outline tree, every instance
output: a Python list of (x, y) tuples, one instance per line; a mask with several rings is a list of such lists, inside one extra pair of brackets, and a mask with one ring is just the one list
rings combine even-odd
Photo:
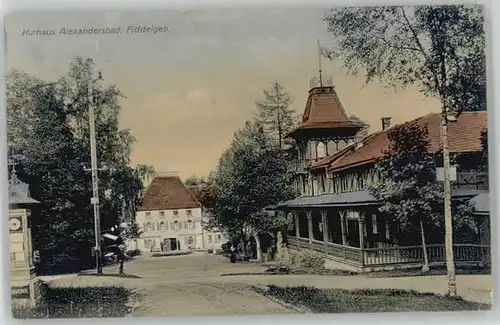
[(91, 266), (94, 262), (91, 252), (94, 240), (93, 212), (90, 203), (92, 189), (90, 175), (83, 169), (90, 166), (89, 151), (88, 105), (95, 105), (99, 167), (107, 167), (105, 171), (100, 171), (101, 225), (104, 229), (118, 224), (124, 216), (124, 211), (134, 214), (140, 181), (129, 166), (131, 147), (134, 141), (129, 131), (120, 129), (118, 121), (120, 108), (118, 101), (121, 95), (115, 86), (104, 87), (91, 75), (95, 70), (92, 59), (76, 58), (71, 62), (69, 72), (56, 82), (47, 82), (18, 71), (12, 71), (7, 77), (7, 111), (9, 152), (25, 154), (26, 158), (19, 168), (19, 179), (28, 183), (33, 197), (41, 202), (33, 223), (33, 241), (41, 254), (40, 270), (45, 273), (74, 271)]
[[(395, 235), (397, 243), (401, 245), (415, 245), (421, 241), (424, 254), (424, 264), (423, 271), (428, 271), (428, 261), (426, 248), (427, 240), (431, 240), (433, 244), (439, 244), (443, 234), (443, 202), (444, 198), (442, 185), (437, 182), (435, 156), (428, 153), (429, 144), (427, 127), (419, 125), (413, 121), (391, 128), (387, 134), (390, 141), (389, 147), (375, 165), (375, 170), (379, 173), (381, 181), (370, 187), (370, 191), (374, 197), (382, 202), (380, 211), (389, 215), (398, 226), (398, 231)], [(467, 202), (459, 202), (453, 205), (455, 229), (460, 230), (457, 234), (456, 239), (461, 239), (466, 232), (476, 232), (476, 227), (472, 214), (472, 206)]]
[(203, 177), (199, 177), (195, 175), (193, 175), (185, 180), (184, 183), (187, 186), (191, 186), (200, 185), (206, 182), (205, 178)]
[(256, 120), (263, 126), (264, 132), (281, 147), (282, 149), (286, 139), (286, 135), (292, 131), (297, 125), (297, 118), (294, 110), (290, 107), (293, 102), (293, 98), (287, 93), (282, 85), (278, 81), (274, 81), (271, 87), (263, 90), (264, 95), (264, 99), (260, 101), (256, 101), (256, 105), (258, 110), (256, 116)]
[(212, 211), (210, 218), (209, 226), (225, 230), (231, 235), (239, 234), (242, 239), (249, 233), (255, 240), (257, 248), (258, 259), (261, 259), (260, 237), (270, 232), (276, 231), (284, 226), (275, 216), (265, 209), (287, 199), (294, 197), (290, 176), (287, 172), (287, 166), (284, 151), (271, 144), (259, 123), (247, 122), (244, 128), (237, 131), (230, 146), (221, 157), (213, 180), (214, 196)]
[(425, 230), (439, 227), (441, 218), (443, 194), (442, 189), (436, 181), (434, 160), (428, 153), (429, 144), (427, 128), (414, 123), (408, 123), (396, 126), (388, 131), (388, 137), (390, 141), (389, 149), (385, 152), (383, 157), (376, 162), (375, 169), (380, 175), (382, 181), (369, 188), (374, 197), (381, 201), (382, 205), (379, 210), (390, 215), (399, 226), (399, 230), (396, 235), (400, 244), (407, 245), (414, 245), (416, 241), (412, 234), (421, 233), (421, 241), (424, 251), (424, 270), (428, 269), (428, 264), (425, 235)]
[(488, 132), (487, 128), (484, 128), (481, 133), (481, 142), (482, 146), (481, 159), (480, 158), (481, 165), (480, 169), (483, 171), (488, 172), (489, 167), (488, 158)]
[(446, 229), (446, 248), (449, 295), (456, 296), (456, 287), (452, 240), (451, 189), (449, 174), (450, 163), (447, 132), (448, 126), (448, 115), (450, 111), (458, 113), (468, 110), (484, 110), (486, 106), (485, 41), (483, 8), (479, 6), (457, 5), (451, 6), (423, 6), (407, 6), (355, 7), (332, 10), (325, 18), (329, 31), (334, 35), (336, 45), (335, 49), (324, 52), (332, 59), (340, 59), (349, 73), (358, 74), (360, 70), (366, 72), (366, 82), (378, 81), (389, 86), (400, 86), (417, 85), (425, 95), (439, 98), (442, 108), (441, 139), (445, 174), (444, 183), (444, 210)]
[(349, 120), (360, 123), (361, 124), (364, 126), (357, 134), (359, 136), (362, 138), (363, 138), (369, 135), (370, 131), (370, 127), (368, 123), (367, 123), (357, 116), (355, 115), (350, 115)]

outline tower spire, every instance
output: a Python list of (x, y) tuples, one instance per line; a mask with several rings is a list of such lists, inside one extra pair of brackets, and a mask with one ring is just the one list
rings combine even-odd
[(318, 51), (318, 61), (319, 75), (319, 79), (320, 87), (324, 86), (323, 85), (322, 74), (322, 52), (320, 44), (319, 38), (317, 39)]

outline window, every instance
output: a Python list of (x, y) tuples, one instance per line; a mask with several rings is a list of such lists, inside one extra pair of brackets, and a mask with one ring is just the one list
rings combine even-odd
[(188, 246), (189, 245), (193, 245), (194, 241), (193, 237), (191, 236), (190, 235), (187, 239)]
[(151, 216), (151, 212), (146, 212), (145, 214), (146, 218), (150, 218)]
[(187, 228), (189, 229), (193, 229), (194, 227), (194, 222), (193, 224), (192, 220), (187, 220)]
[(212, 235), (208, 235), (207, 238), (208, 244), (211, 244), (212, 242)]
[(159, 214), (160, 217), (165, 217), (165, 211), (160, 211)]
[(165, 231), (166, 229), (167, 231), (166, 226), (165, 222), (161, 221), (163, 222), (160, 222), (159, 229), (161, 231)]
[(221, 235), (219, 234), (217, 234), (215, 238), (215, 243), (220, 243), (221, 241)]
[(175, 230), (179, 230), (181, 229), (180, 222), (178, 221), (174, 221), (174, 228)]
[(385, 236), (388, 241), (390, 238), (390, 227), (389, 222), (386, 222), (385, 227)]
[(186, 210), (186, 215), (187, 217), (191, 217), (192, 215), (192, 210)]
[(145, 224), (145, 231), (152, 231), (153, 229), (153, 227), (152, 223), (148, 222)]
[(373, 214), (372, 217), (372, 230), (373, 234), (377, 234), (378, 232), (377, 218), (376, 214)]
[(173, 216), (176, 217), (178, 217), (178, 211), (176, 210), (173, 211)]
[(152, 239), (145, 239), (144, 241), (144, 245), (146, 249), (150, 249), (154, 247), (154, 244)]

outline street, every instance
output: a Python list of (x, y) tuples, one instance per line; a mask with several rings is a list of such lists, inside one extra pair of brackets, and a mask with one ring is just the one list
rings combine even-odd
[[(345, 289), (378, 288), (410, 289), (422, 292), (446, 293), (446, 281), (444, 276), (410, 277), (398, 278), (372, 278), (361, 276), (278, 275), (249, 275), (248, 274), (264, 272), (265, 266), (255, 263), (242, 263), (232, 264), (224, 257), (200, 254), (187, 255), (189, 256), (159, 257), (142, 256), (125, 265), (125, 273), (130, 277), (122, 278), (110, 275), (119, 273), (117, 267), (105, 268), (104, 273), (111, 276), (69, 276), (57, 278), (50, 281), (50, 286), (100, 286), (121, 285), (135, 290), (139, 297), (133, 304), (132, 316), (177, 316), (226, 315), (294, 313), (297, 312), (255, 292), (251, 287), (265, 284), (314, 286), (320, 288), (341, 288)], [(489, 289), (492, 285), (491, 275), (462, 275), (457, 277), (458, 293), (465, 299), (483, 303), (491, 303)], [(245, 273), (248, 275), (221, 276), (228, 273)]]

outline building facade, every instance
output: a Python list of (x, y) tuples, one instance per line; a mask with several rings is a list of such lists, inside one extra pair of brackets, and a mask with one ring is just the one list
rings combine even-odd
[[(277, 210), (286, 214), (290, 221), (288, 240), (290, 246), (301, 249), (311, 249), (327, 253), (329, 257), (363, 269), (377, 268), (392, 265), (418, 264), (423, 262), (423, 248), (402, 249), (394, 242), (394, 235), (398, 227), (389, 217), (378, 211), (380, 204), (368, 191), (370, 185), (383, 181), (374, 168), (377, 159), (381, 157), (390, 144), (387, 133), (390, 128), (390, 118), (382, 117), (382, 129), (363, 138), (357, 136), (363, 125), (349, 120), (333, 86), (311, 88), (300, 126), (288, 136), (294, 138), (299, 148), (298, 160), (293, 167), (297, 189), (301, 195), (297, 198), (280, 204)], [(478, 170), (478, 166), (470, 163), (474, 159), (465, 159), (482, 151), (481, 132), (487, 125), (487, 111), (463, 113), (449, 122), (450, 153), (462, 157), (456, 166), (456, 179), (453, 183), (452, 196), (454, 200), (471, 200), (479, 195), (488, 197), (488, 174)], [(430, 153), (438, 153), (440, 149), (440, 114), (435, 113), (418, 118), (414, 122), (427, 127), (429, 133)], [(490, 244), (481, 239), (476, 245), (455, 246), (458, 262), (482, 261)], [(428, 253), (433, 262), (444, 262), (444, 243), (436, 243), (428, 246)], [(482, 225), (489, 220), (489, 211), (478, 215), (478, 224)], [(489, 228), (480, 226), (482, 239), (488, 237)], [(440, 164), (436, 158), (436, 168)]]
[(207, 232), (203, 226), (207, 221), (203, 214), (201, 205), (177, 175), (164, 175), (155, 177), (146, 189), (141, 204), (136, 213), (136, 222), (142, 232), (137, 242), (137, 249), (144, 251), (179, 251), (220, 249), (224, 239), (221, 232)]

